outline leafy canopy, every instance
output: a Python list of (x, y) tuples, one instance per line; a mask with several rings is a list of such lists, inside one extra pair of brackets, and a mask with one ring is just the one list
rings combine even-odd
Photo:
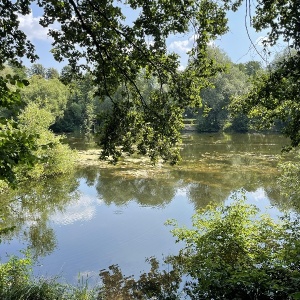
[[(86, 0), (36, 1), (24, 0), (15, 2), (11, 1), (3, 1), (0, 7), (1, 22), (3, 23), (2, 34), (5, 38), (5, 47), (1, 54), (0, 65), (7, 61), (18, 64), (24, 55), (33, 61), (36, 57), (33, 46), (18, 28), (17, 14), (28, 15), (30, 3), (34, 3), (43, 9), (44, 14), (40, 22), (42, 26), (48, 27), (57, 21), (60, 25), (60, 29), (49, 29), (49, 35), (54, 39), (52, 52), (57, 61), (67, 60), (74, 74), (89, 71), (93, 78), (93, 83), (96, 87), (96, 94), (103, 100), (109, 98), (113, 106), (112, 111), (104, 117), (102, 132), (99, 142), (103, 149), (102, 157), (117, 160), (123, 152), (130, 153), (136, 152), (150, 156), (154, 161), (160, 157), (173, 163), (178, 160), (179, 131), (182, 126), (182, 114), (186, 106), (193, 107), (201, 104), (199, 93), (201, 88), (208, 84), (207, 79), (216, 73), (219, 67), (206, 53), (208, 42), (227, 31), (225, 5), (212, 0), (167, 1), (163, 0), (149, 1), (132, 0), (128, 1), (96, 1)], [(178, 71), (179, 61), (177, 54), (167, 52), (166, 39), (173, 34), (185, 34), (193, 30), (196, 43), (190, 53), (193, 63), (183, 72)], [(152, 90), (146, 102), (137, 84), (137, 78), (143, 72), (145, 79), (156, 78), (159, 87)], [(124, 11), (129, 9), (136, 18), (128, 25)], [(117, 100), (113, 97), (120, 87), (122, 91), (122, 98)]]
[(263, 73), (255, 78), (253, 84), (253, 89), (246, 95), (235, 99), (233, 106), (236, 110), (243, 111), (253, 117), (258, 119), (258, 127), (271, 127), (276, 120), (282, 120), (285, 125), (283, 131), (291, 140), (291, 146), (297, 146), (300, 142), (300, 111), (299, 106), (300, 84), (300, 28), (299, 24), (300, 16), (300, 4), (298, 0), (270, 0), (268, 1), (258, 1), (256, 8), (256, 13), (253, 19), (253, 26), (256, 30), (269, 29), (269, 33), (264, 41), (265, 46), (274, 45), (280, 41), (286, 42), (288, 47), (281, 58), (271, 65), (267, 72)]
[[(5, 118), (0, 113), (0, 162), (1, 160), (0, 169), (0, 180), (5, 180), (15, 185), (16, 180), (16, 176), (14, 171), (14, 167), (20, 164), (23, 164), (30, 168), (34, 164), (35, 158), (32, 152), (36, 149), (35, 141), (36, 135), (26, 133), (18, 129), (18, 124), (13, 120), (9, 120)], [(2, 107), (10, 109), (13, 109), (22, 103), (20, 89), (29, 83), (27, 80), (21, 80), (17, 75), (13, 76), (10, 73), (5, 76), (0, 76), (0, 108)]]

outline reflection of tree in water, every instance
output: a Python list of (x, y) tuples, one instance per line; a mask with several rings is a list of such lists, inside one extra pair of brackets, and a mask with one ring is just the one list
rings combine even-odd
[(299, 216), (293, 213), (285, 216), (280, 222), (273, 221), (269, 215), (259, 213), (258, 207), (247, 205), (242, 198), (229, 206), (213, 206), (200, 212), (193, 216), (193, 225), (191, 229), (184, 227), (178, 227), (176, 222), (170, 221), (169, 224), (174, 226), (172, 233), (178, 240), (183, 242), (184, 246), (177, 255), (168, 256), (164, 261), (165, 267), (161, 268), (157, 259), (152, 257), (149, 261), (151, 265), (149, 273), (143, 273), (136, 279), (132, 276), (124, 276), (119, 267), (115, 265), (110, 266), (107, 270), (100, 271), (103, 288), (99, 295), (99, 299), (203, 299), (296, 299), (299, 292), (299, 278), (300, 274), (299, 261), (299, 245), (300, 229)]
[(129, 176), (123, 172), (127, 170), (120, 167), (120, 173), (116, 168), (108, 170), (89, 167), (81, 170), (78, 174), (86, 179), (86, 183), (90, 186), (97, 182), (96, 187), (100, 197), (108, 204), (124, 205), (129, 201), (135, 200), (142, 205), (160, 206), (169, 203), (174, 197), (178, 188), (187, 189), (187, 195), (194, 204), (196, 208), (200, 208), (211, 202), (221, 202), (228, 198), (231, 192), (243, 188), (250, 192), (262, 187), (268, 192), (272, 191), (272, 199), (278, 198), (276, 176), (276, 164), (275, 155), (279, 154), (285, 139), (279, 136), (258, 134), (240, 135), (214, 134), (212, 135), (190, 135), (184, 138), (182, 153), (183, 162), (177, 166), (170, 168), (163, 166), (170, 171), (147, 178), (140, 177), (140, 174), (134, 175), (134, 170), (128, 169), (132, 171)]
[(124, 276), (121, 269), (117, 265), (113, 265), (108, 268), (108, 270), (100, 270), (100, 277), (103, 284), (103, 289), (99, 295), (99, 299), (124, 299), (128, 300), (156, 299), (180, 299), (180, 294), (179, 290), (182, 279), (178, 266), (176, 266), (170, 270), (162, 270), (157, 259), (152, 257), (146, 260), (150, 263), (150, 271), (141, 274), (137, 280), (132, 276)]
[(283, 209), (289, 209), (291, 208), (297, 212), (300, 212), (300, 150), (294, 150), (287, 153), (285, 153), (286, 160), (282, 161), (279, 165), (280, 172), (280, 176), (278, 178), (278, 190), (280, 190), (281, 198), (276, 198), (275, 205)]
[[(138, 173), (134, 178), (134, 172), (126, 175), (123, 168), (101, 169), (94, 167), (86, 167), (76, 171), (76, 177), (72, 175), (64, 177), (60, 177), (38, 183), (28, 183), (20, 189), (0, 196), (0, 214), (3, 221), (0, 227), (7, 228), (15, 226), (15, 230), (6, 234), (4, 239), (9, 239), (18, 236), (28, 241), (29, 245), (37, 255), (47, 255), (55, 245), (55, 237), (47, 223), (50, 216), (58, 211), (63, 212), (70, 201), (76, 199), (76, 190), (78, 186), (78, 179), (83, 178), (88, 186), (95, 185), (100, 198), (107, 204), (123, 205), (130, 201), (135, 201), (141, 205), (152, 206), (163, 206), (171, 202), (179, 188), (187, 191), (187, 195), (196, 208), (200, 208), (211, 202), (222, 202), (229, 196), (232, 191), (242, 188), (248, 191), (255, 191), (262, 186), (271, 201), (277, 206), (286, 208), (290, 204), (279, 194), (274, 169), (267, 165), (273, 163), (264, 157), (238, 154), (220, 155), (204, 142), (202, 147), (197, 140), (183, 146), (187, 159), (178, 166), (168, 168), (168, 172), (164, 172), (145, 177)], [(273, 143), (267, 136), (262, 142), (262, 137), (255, 137), (256, 144)], [(215, 138), (209, 142), (214, 149), (221, 149)], [(236, 141), (233, 147), (246, 147), (244, 142)], [(209, 153), (202, 152), (201, 147), (206, 149)], [(233, 146), (225, 148), (230, 152)]]
[(1, 237), (4, 240), (9, 240), (17, 237), (29, 243), (28, 247), (31, 249), (34, 256), (43, 256), (52, 252), (56, 245), (55, 235), (52, 229), (48, 225), (49, 217), (59, 211), (63, 211), (69, 202), (78, 196), (76, 190), (78, 186), (78, 182), (73, 174), (66, 176), (61, 176), (43, 181), (39, 182), (27, 182), (26, 186), (20, 187), (20, 189), (1, 195), (0, 200), (1, 205), (0, 210), (3, 223), (1, 224), (4, 228), (15, 226), (14, 230)]
[(140, 205), (159, 206), (163, 206), (171, 202), (175, 195), (176, 187), (176, 181), (162, 178), (158, 179), (152, 178), (134, 178), (117, 176), (113, 176), (106, 172), (101, 172), (96, 188), (100, 196), (107, 205), (113, 203), (117, 205), (123, 205), (132, 200), (136, 200)]
[(44, 222), (39, 222), (36, 224), (34, 224), (29, 227), (29, 231), (24, 233), (25, 238), (30, 241), (30, 243), (29, 248), (32, 249), (32, 253), (33, 253), (35, 257), (41, 257), (45, 256), (49, 254), (55, 249), (56, 245), (56, 239), (55, 234), (52, 228), (47, 227), (47, 224)]
[(184, 137), (181, 154), (184, 160), (188, 160), (197, 158), (202, 154), (207, 153), (211, 154), (215, 153), (219, 153), (224, 155), (229, 154), (235, 154), (233, 155), (251, 153), (255, 155), (255, 158), (259, 158), (261, 155), (266, 154), (278, 155), (281, 153), (282, 147), (288, 143), (287, 139), (284, 137), (279, 135), (249, 134), (234, 134), (232, 135), (224, 133), (220, 134), (202, 134), (188, 135)]
[(224, 197), (224, 190), (216, 188), (213, 188), (213, 187), (206, 184), (197, 183), (193, 183), (189, 185), (187, 195), (191, 202), (193, 202), (196, 209), (199, 209), (204, 207), (210, 203), (213, 202), (218, 203), (222, 202), (225, 198)]
[(159, 174), (157, 177), (143, 178), (126, 175), (115, 175), (119, 172), (108, 170), (92, 168), (82, 169), (79, 174), (81, 177), (86, 179), (87, 184), (91, 185), (96, 183), (96, 188), (100, 197), (108, 205), (112, 203), (119, 205), (124, 205), (128, 202), (134, 200), (142, 205), (157, 206), (163, 206), (171, 202), (179, 188), (187, 190), (187, 196), (197, 209), (201, 208), (212, 202), (219, 203), (225, 200), (234, 191), (242, 188), (250, 192), (262, 187), (266, 190), (268, 195), (272, 191), (272, 199), (277, 199), (281, 196), (277, 192), (277, 187), (276, 177), (274, 172), (275, 168), (265, 168), (262, 166), (254, 171), (244, 159), (241, 165), (233, 166), (233, 163), (225, 163), (225, 166), (219, 163), (213, 164), (209, 164), (200, 162), (192, 164), (188, 161), (184, 166), (170, 168), (168, 173)]
[(87, 185), (91, 187), (92, 186), (93, 186), (98, 179), (99, 173), (99, 168), (94, 166), (87, 166), (79, 168), (76, 171), (76, 176), (79, 178), (84, 178)]
[(248, 191), (254, 191), (262, 187), (266, 190), (276, 190), (277, 182), (277, 162), (276, 155), (279, 155), (281, 151), (281, 145), (284, 145), (286, 139), (280, 136), (257, 134), (239, 135), (217, 134), (211, 135), (197, 135), (186, 138), (186, 142), (183, 147), (182, 155), (185, 160), (181, 171), (177, 171), (176, 177), (184, 178), (194, 183), (190, 186), (189, 195), (198, 208), (202, 207), (205, 203), (222, 201), (228, 197), (232, 191), (243, 188)]
[[(202, 208), (211, 202), (220, 203), (229, 197), (230, 194), (234, 191), (242, 188), (250, 192), (255, 191), (259, 188), (262, 187), (268, 191), (276, 189), (276, 177), (271, 174), (244, 170), (236, 171), (238, 170), (231, 171), (213, 170), (200, 172), (196, 169), (189, 169), (185, 170), (177, 171), (175, 177), (182, 178), (186, 178), (186, 181), (192, 183), (187, 184), (187, 195), (190, 201), (194, 203), (196, 209)], [(280, 196), (276, 194), (277, 198)]]
[(286, 190), (287, 188), (286, 186), (282, 186), (280, 182), (279, 182), (277, 187), (273, 189), (266, 190), (266, 192), (270, 200), (271, 204), (275, 206), (280, 210), (287, 210), (291, 209), (297, 212), (298, 213), (300, 213), (300, 183), (298, 188), (294, 189), (290, 189)]

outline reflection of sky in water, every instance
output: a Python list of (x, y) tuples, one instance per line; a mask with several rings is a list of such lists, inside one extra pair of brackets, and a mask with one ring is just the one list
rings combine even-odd
[(87, 196), (82, 196), (80, 199), (70, 203), (65, 209), (67, 211), (63, 212), (59, 212), (50, 218), (51, 222), (52, 220), (55, 224), (66, 225), (71, 224), (78, 221), (86, 221), (91, 220), (94, 216), (96, 212), (95, 203), (94, 199), (90, 198)]
[[(138, 275), (142, 271), (149, 271), (149, 264), (145, 262), (145, 258), (155, 256), (161, 260), (164, 256), (177, 253), (180, 247), (170, 233), (171, 228), (164, 225), (165, 221), (169, 219), (176, 219), (180, 226), (185, 225), (189, 227), (191, 223), (191, 217), (195, 211), (194, 203), (187, 197), (189, 185), (176, 189), (174, 199), (165, 206), (149, 206), (141, 205), (133, 199), (124, 205), (110, 204), (106, 205), (97, 192), (94, 186), (89, 186), (81, 179), (79, 188), (80, 196), (78, 200), (69, 203), (63, 212), (57, 212), (50, 217), (50, 227), (54, 229), (58, 247), (49, 255), (40, 259), (34, 270), (37, 275), (53, 276), (58, 275), (70, 282), (75, 283), (80, 279), (93, 283), (99, 280), (99, 271), (113, 264), (118, 264), (125, 275)], [(267, 195), (262, 187), (252, 192), (246, 192), (247, 201), (258, 206), (265, 213), (265, 208), (270, 206)], [(8, 253), (16, 253), (26, 246), (20, 241), (13, 240), (10, 245), (4, 244), (0, 245), (1, 253), (3, 253), (3, 245)], [(278, 210), (271, 207), (268, 211), (274, 217), (278, 214)], [(229, 196), (225, 202), (229, 204), (232, 200)]]
[(80, 191), (80, 195), (79, 199), (74, 199), (76, 200), (70, 202), (65, 208), (64, 212), (59, 212), (50, 217), (50, 221), (51, 221), (58, 225), (68, 225), (80, 221), (88, 221), (95, 217), (97, 206), (103, 204), (103, 202), (97, 194), (97, 192), (93, 186), (91, 187), (85, 184), (84, 179), (80, 179), (80, 184), (78, 190)]
[[(78, 201), (69, 205), (65, 213), (58, 213), (51, 217), (58, 242), (58, 247), (51, 255), (40, 260), (40, 267), (35, 268), (36, 273), (52, 275), (59, 273), (69, 280), (76, 282), (78, 272), (83, 278), (88, 274), (96, 278), (100, 270), (106, 268), (112, 264), (118, 264), (127, 276), (133, 274), (138, 275), (140, 271), (145, 270), (150, 266), (144, 261), (146, 257), (156, 256), (160, 259), (165, 255), (176, 253), (180, 247), (170, 233), (170, 228), (163, 225), (167, 219), (177, 219), (180, 224), (190, 224), (190, 216), (194, 213), (193, 206), (185, 196), (185, 191), (181, 190), (170, 203), (163, 208), (159, 207), (141, 206), (133, 200), (122, 206), (116, 206), (115, 204), (105, 205), (96, 197), (92, 195), (92, 187), (80, 185), (82, 195)], [(88, 195), (84, 194), (82, 190), (87, 191)], [(92, 218), (90, 212), (93, 212)]]
[[(259, 177), (259, 170), (266, 166), (259, 161), (259, 168), (251, 172), (247, 171), (248, 161), (243, 172), (240, 168), (232, 169), (230, 164), (225, 164), (223, 170), (215, 160), (208, 166), (215, 150), (227, 148), (210, 140), (213, 148), (206, 156), (201, 156), (208, 151), (209, 146), (202, 141), (190, 145), (185, 148), (186, 156), (199, 157), (199, 163), (191, 163), (200, 169), (175, 170), (172, 175), (170, 181), (156, 178), (150, 180), (137, 178), (130, 180), (121, 176), (110, 177), (108, 173), (95, 171), (88, 180), (83, 178), (79, 179), (79, 198), (69, 201), (63, 209), (52, 213), (48, 221), (47, 225), (54, 230), (57, 241), (57, 247), (50, 255), (39, 259), (38, 265), (34, 270), (36, 274), (49, 275), (60, 275), (70, 282), (76, 283), (78, 278), (90, 276), (97, 280), (99, 271), (113, 264), (118, 264), (125, 275), (138, 274), (142, 271), (149, 271), (149, 264), (145, 262), (145, 258), (155, 256), (160, 259), (165, 255), (177, 253), (180, 247), (170, 233), (171, 228), (164, 225), (165, 221), (169, 219), (176, 219), (180, 225), (190, 226), (191, 218), (196, 208), (200, 208), (211, 201), (231, 203), (234, 188), (249, 185), (250, 192), (246, 192), (247, 201), (257, 206), (264, 212), (270, 205), (268, 197), (272, 198), (274, 194), (267, 193), (265, 187), (269, 187), (269, 177), (265, 178)], [(0, 246), (0, 253), (2, 258), (6, 253), (16, 254), (27, 246), (22, 240), (14, 239), (10, 244), (3, 242)], [(245, 141), (237, 144), (232, 144), (232, 148), (245, 147), (245, 151), (249, 151)], [(272, 207), (267, 210), (275, 219), (278, 214), (277, 208)], [(165, 201), (162, 205), (159, 200)]]
[[(180, 225), (190, 226), (191, 222), (190, 218), (194, 212), (194, 206), (186, 196), (187, 192), (184, 188), (178, 189), (172, 202), (162, 208), (143, 206), (133, 201), (119, 207), (114, 204), (106, 205), (98, 199), (92, 187), (86, 186), (82, 181), (80, 187), (82, 195), (78, 201), (70, 204), (64, 213), (55, 214), (51, 218), (58, 242), (58, 247), (51, 255), (40, 260), (41, 266), (35, 269), (37, 274), (43, 274), (54, 275), (58, 273), (71, 282), (76, 282), (78, 277), (83, 278), (91, 277), (90, 282), (98, 281), (99, 270), (104, 269), (113, 264), (118, 264), (125, 275), (138, 275), (141, 271), (149, 269), (149, 265), (145, 262), (145, 258), (155, 256), (160, 259), (169, 254), (175, 254), (180, 249), (180, 245), (174, 243), (174, 239), (170, 233), (170, 227), (163, 226), (166, 219), (176, 219)], [(253, 192), (246, 192), (247, 200), (264, 210), (269, 204), (266, 193), (260, 188)], [(270, 212), (275, 216), (278, 212), (274, 207)], [(233, 200), (227, 199), (228, 204)]]

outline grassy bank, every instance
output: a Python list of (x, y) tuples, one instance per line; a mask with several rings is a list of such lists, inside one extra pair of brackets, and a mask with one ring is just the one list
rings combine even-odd
[(98, 299), (101, 288), (97, 287), (90, 289), (84, 283), (77, 286), (71, 286), (73, 285), (59, 283), (58, 278), (47, 279), (42, 277), (38, 278), (34, 278), (32, 272), (32, 261), (29, 255), (25, 254), (23, 258), (12, 256), (7, 263), (0, 264), (0, 299), (5, 300), (73, 300), (94, 300)]

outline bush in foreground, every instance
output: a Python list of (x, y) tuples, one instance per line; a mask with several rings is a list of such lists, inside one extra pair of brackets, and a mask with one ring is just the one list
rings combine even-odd
[(260, 214), (258, 208), (243, 201), (237, 201), (229, 206), (209, 206), (193, 216), (193, 229), (179, 228), (175, 222), (169, 222), (176, 227), (171, 231), (177, 240), (185, 242), (185, 247), (180, 251), (179, 256), (173, 259), (175, 263), (179, 262), (183, 272), (191, 278), (185, 285), (185, 290), (191, 299), (300, 299), (300, 222), (298, 216), (289, 214), (282, 217), (279, 221), (275, 221), (268, 214)]
[(137, 300), (158, 299), (162, 300), (189, 299), (271, 299), (300, 299), (300, 223), (299, 216), (293, 213), (287, 214), (276, 220), (272, 219), (269, 215), (260, 213), (257, 207), (247, 204), (242, 200), (238, 200), (227, 206), (209, 206), (197, 212), (193, 217), (193, 228), (179, 227), (174, 220), (167, 222), (175, 227), (172, 231), (177, 240), (185, 243), (185, 247), (175, 256), (168, 257), (165, 261), (168, 265), (167, 271), (159, 267), (159, 262), (154, 258), (148, 259), (151, 266), (150, 272), (141, 274), (137, 279), (132, 276), (124, 276), (118, 266), (111, 266), (108, 271), (102, 270), (99, 275), (104, 286), (90, 290), (85, 285), (77, 287), (60, 284), (56, 280), (32, 279), (30, 268), (32, 262), (28, 256), (22, 259), (12, 257), (7, 263), (0, 265), (0, 299), (11, 300), (18, 299), (33, 299), (38, 300), (67, 299), (86, 300), (101, 299), (105, 300), (120, 299), (127, 300), (132, 299)]
[(0, 264), (0, 299), (7, 300), (57, 300), (55, 299), (64, 300), (92, 300), (97, 299), (99, 291), (97, 288), (90, 290), (86, 285), (78, 286), (74, 286), (60, 283), (55, 279), (48, 279), (42, 278), (34, 279), (31, 271), (32, 261), (28, 254), (23, 258), (11, 257), (7, 263)]

